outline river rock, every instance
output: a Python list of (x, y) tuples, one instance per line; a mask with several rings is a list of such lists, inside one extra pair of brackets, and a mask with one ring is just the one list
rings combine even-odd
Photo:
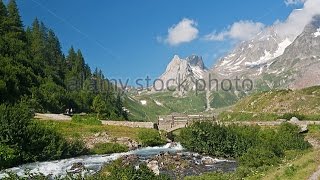
[(117, 143), (122, 144), (128, 147), (130, 149), (128, 150), (133, 150), (138, 148), (139, 146), (138, 142), (135, 141), (129, 138), (125, 137), (120, 137), (122, 138), (117, 138), (116, 141)]
[(293, 123), (301, 121), (296, 117), (292, 117), (290, 120), (290, 122), (294, 122)]
[(129, 155), (127, 155), (123, 157), (122, 158), (122, 163), (126, 165), (135, 164), (139, 161), (139, 157), (137, 155), (133, 154)]
[(169, 148), (173, 148), (177, 146), (177, 143), (175, 142), (171, 142), (169, 146)]
[(161, 174), (160, 173), (158, 162), (159, 161), (154, 160), (152, 161), (151, 161), (147, 163), (147, 167), (151, 170), (157, 175)]
[(308, 132), (308, 126), (306, 125), (301, 125), (300, 128), (301, 128), (299, 132), (300, 133), (304, 133)]
[(73, 163), (69, 171), (67, 172), (74, 173), (78, 173), (82, 172), (85, 168), (84, 164), (81, 162), (75, 162), (77, 163)]
[(203, 156), (201, 160), (202, 164), (207, 165), (211, 165), (216, 163), (217, 161), (215, 159), (208, 156), (205, 156), (204, 158)]

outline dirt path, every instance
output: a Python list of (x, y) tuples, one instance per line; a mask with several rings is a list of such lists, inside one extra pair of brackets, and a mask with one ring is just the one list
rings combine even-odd
[[(306, 138), (308, 142), (312, 145), (314, 149), (320, 149), (320, 141), (317, 139), (310, 137), (308, 137)], [(311, 175), (308, 180), (319, 180), (320, 178), (320, 166), (316, 169), (319, 169)]]
[(48, 114), (36, 113), (34, 118), (36, 119), (45, 120), (50, 120), (65, 121), (69, 121), (72, 119), (70, 118), (72, 117), (61, 114)]

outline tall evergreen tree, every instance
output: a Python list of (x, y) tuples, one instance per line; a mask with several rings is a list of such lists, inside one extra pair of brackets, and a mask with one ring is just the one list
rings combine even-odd
[(3, 36), (5, 31), (6, 25), (5, 27), (5, 22), (6, 20), (8, 15), (6, 6), (4, 4), (2, 0), (0, 0), (0, 35)]
[(0, 64), (0, 79), (2, 80), (1, 84), (0, 93), (0, 102), (9, 102), (13, 103), (20, 99), (21, 96), (30, 94), (31, 87), (35, 85), (37, 81), (36, 77), (33, 72), (27, 51), (27, 44), (23, 27), (15, 0), (11, 0), (8, 5), (7, 9), (8, 11), (8, 15), (3, 22), (4, 22), (5, 31), (1, 37), (1, 45)]
[(7, 34), (8, 38), (15, 39), (15, 41), (9, 41), (9, 52), (8, 53), (13, 56), (19, 54), (17, 53), (22, 53), (22, 49), (24, 52), (26, 48), (26, 39), (24, 30), (20, 15), (19, 16), (19, 11), (15, 0), (10, 0), (7, 7), (8, 13), (8, 17), (6, 22), (7, 30)]
[(9, 21), (12, 26), (16, 28), (18, 28), (14, 30), (19, 31), (23, 32), (23, 28), (22, 28), (23, 26), (20, 15), (19, 16), (19, 11), (15, 0), (10, 0), (8, 4), (8, 12), (9, 14), (8, 18), (9, 16)]

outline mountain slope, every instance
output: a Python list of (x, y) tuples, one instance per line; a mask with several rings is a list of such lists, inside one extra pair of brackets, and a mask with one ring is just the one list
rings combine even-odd
[(218, 64), (213, 67), (212, 71), (223, 77), (229, 77), (237, 75), (240, 76), (257, 76), (261, 74), (264, 70), (265, 65), (272, 63), (274, 58), (278, 57), (283, 54), (284, 50), (288, 46), (292, 43), (294, 37), (283, 37), (279, 35), (274, 27), (271, 27), (261, 32), (255, 37), (251, 40), (242, 42), (228, 55), (224, 57), (219, 60)]
[(273, 28), (269, 28), (258, 34), (252, 41), (243, 42), (227, 56), (221, 59), (217, 65), (210, 71), (219, 78), (232, 78), (236, 77), (252, 79), (255, 83), (255, 90), (258, 91), (279, 88), (288, 88), (299, 89), (320, 84), (320, 74), (318, 70), (320, 67), (320, 16), (315, 16), (311, 22), (306, 26), (301, 34), (296, 37), (288, 36), (278, 35), (277, 30)]
[(290, 113), (294, 114), (307, 115), (320, 115), (320, 86), (315, 86), (299, 90), (272, 90), (267, 92), (259, 93), (254, 94), (250, 96), (244, 98), (235, 104), (231, 109), (232, 112), (253, 113), (272, 113), (280, 115)]
[[(170, 87), (178, 87), (178, 89), (176, 88), (179, 92), (183, 92), (189, 90), (195, 89), (195, 82), (196, 80), (204, 78), (205, 72), (206, 74), (207, 69), (204, 65), (202, 58), (198, 56), (194, 55), (188, 57), (184, 59), (180, 58), (179, 56), (175, 55), (174, 57), (168, 65), (164, 73), (158, 78), (162, 80), (161, 84), (158, 80), (153, 88), (156, 91), (172, 89), (174, 89)], [(183, 87), (179, 88), (179, 84), (183, 83)]]

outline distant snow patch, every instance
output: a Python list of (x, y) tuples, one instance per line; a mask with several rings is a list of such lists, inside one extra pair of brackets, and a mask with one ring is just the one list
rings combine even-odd
[(196, 66), (191, 66), (191, 69), (194, 74), (197, 78), (202, 79), (203, 78), (203, 74), (204, 72), (200, 67)]
[(285, 50), (292, 42), (287, 38), (285, 40), (280, 43), (279, 42), (278, 48), (274, 54), (274, 58), (278, 57), (283, 54)]
[(317, 32), (314, 33), (315, 38), (316, 37), (320, 36), (320, 27), (319, 29), (318, 27)]
[(282, 41), (282, 42), (278, 44), (278, 48), (272, 55), (269, 51), (265, 50), (264, 51), (264, 56), (260, 57), (260, 59), (258, 61), (254, 62), (246, 62), (245, 65), (250, 67), (254, 67), (262, 65), (267, 63), (268, 61), (278, 57), (282, 55), (287, 47), (292, 43), (287, 37), (286, 39)]
[(158, 106), (162, 106), (164, 105), (160, 102), (155, 100), (154, 101)]
[(146, 100), (142, 100), (139, 102), (143, 105), (147, 105), (147, 101)]

